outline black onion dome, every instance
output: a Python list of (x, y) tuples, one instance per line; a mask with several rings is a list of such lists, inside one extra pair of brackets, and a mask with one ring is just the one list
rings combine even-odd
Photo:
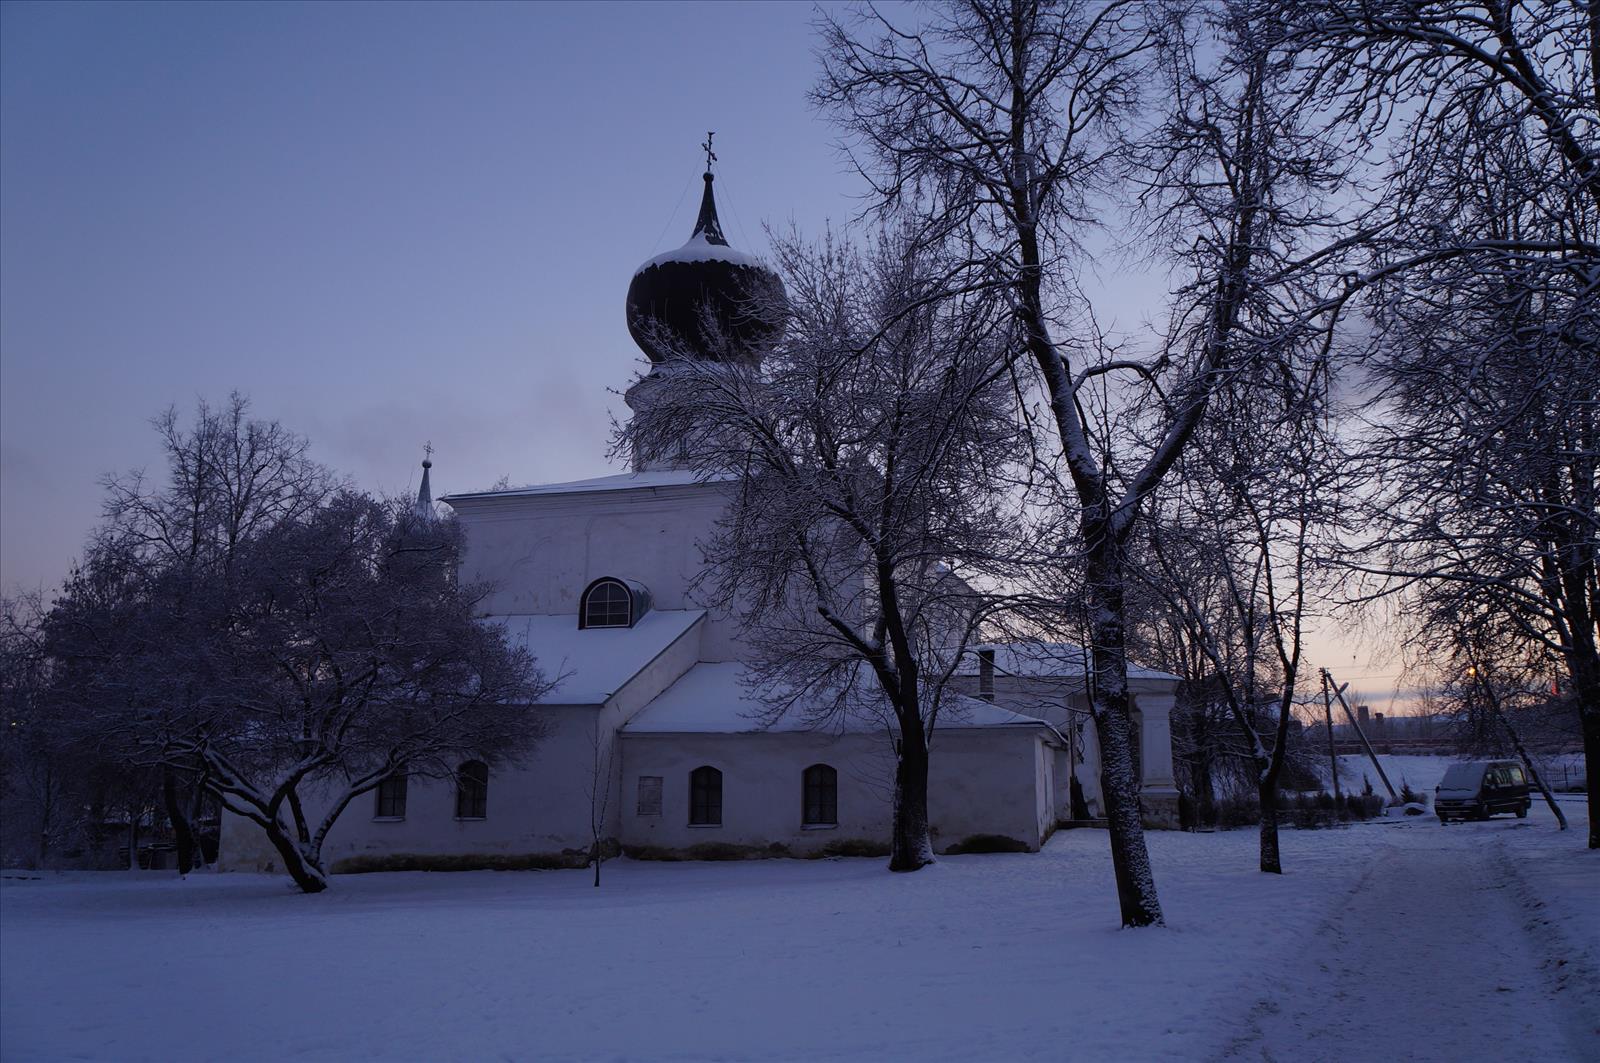
[[(650, 259), (635, 272), (627, 293), (626, 317), (631, 336), (652, 362), (662, 362), (675, 351), (674, 338), (691, 352), (708, 359), (758, 358), (761, 347), (774, 336), (780, 324), (777, 311), (783, 297), (783, 286), (776, 273), (751, 256), (730, 248), (722, 232), (713, 197), (713, 174), (705, 172), (702, 205), (691, 239), (682, 247)], [(716, 345), (705, 336), (707, 309), (728, 345)]]

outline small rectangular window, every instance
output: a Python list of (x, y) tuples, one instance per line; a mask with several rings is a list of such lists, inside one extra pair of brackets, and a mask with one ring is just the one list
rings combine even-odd
[(639, 776), (638, 781), (637, 814), (641, 816), (659, 816), (663, 814), (663, 777), (655, 776)]
[(380, 783), (376, 792), (376, 802), (375, 817), (382, 819), (404, 819), (406, 812), (407, 780), (404, 775), (388, 778)]
[(818, 764), (806, 769), (803, 774), (803, 799), (802, 826), (837, 826), (837, 773), (831, 766)]
[(457, 792), (456, 815), (457, 819), (486, 819), (488, 771), (487, 765), (480, 761), (468, 761), (459, 766), (457, 774)]
[(715, 826), (722, 824), (722, 773), (714, 767), (704, 765), (690, 773), (690, 825)]

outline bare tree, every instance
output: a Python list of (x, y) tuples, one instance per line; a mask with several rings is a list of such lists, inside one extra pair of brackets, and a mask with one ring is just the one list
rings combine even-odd
[(46, 868), (59, 848), (87, 834), (87, 780), (92, 765), (76, 735), (54, 723), (49, 710), (50, 660), (44, 649), (43, 617), (46, 609), (36, 595), (0, 601), (0, 798), (5, 810), (0, 819), (5, 834), (0, 859)]
[(1260, 810), (1260, 870), (1270, 873), (1283, 872), (1278, 841), (1278, 794), (1289, 751), (1290, 724), (1303, 668), (1305, 618), (1319, 572), (1316, 561), (1332, 549), (1343, 484), (1331, 439), (1325, 372), (1274, 372), (1238, 375), (1215, 400), (1216, 410), (1146, 530), (1150, 563), (1140, 570), (1176, 616), (1196, 654), (1205, 660), (1204, 680), (1225, 705), (1247, 748)]
[(1600, 375), (1600, 98), (1595, 46), (1600, 34), (1594, 6), (1546, 0), (1519, 3), (1446, 0), (1425, 5), (1375, 0), (1318, 0), (1284, 8), (1285, 40), (1306, 50), (1300, 98), (1335, 113), (1352, 147), (1390, 159), (1380, 199), (1384, 217), (1360, 238), (1370, 259), (1350, 288), (1362, 290), (1373, 326), (1374, 397), (1368, 455), (1379, 492), (1371, 511), (1382, 541), (1360, 559), (1364, 570), (1382, 580), (1376, 592), (1402, 595), (1415, 618), (1494, 611), (1508, 622), (1501, 629), (1559, 662), (1583, 731), (1591, 807), (1590, 847), (1600, 845), (1600, 686), (1597, 470), (1596, 382)]
[(262, 827), (300, 889), (313, 893), (326, 887), (321, 847), (350, 801), (397, 775), (454, 778), (460, 765), (474, 759), (494, 764), (527, 751), (541, 735), (540, 717), (527, 711), (548, 686), (525, 650), (509, 647), (502, 631), (476, 617), (481, 589), (461, 587), (454, 581), (460, 534), (451, 522), (419, 525), (405, 505), (388, 505), (352, 493), (342, 493), (303, 518), (277, 523), (251, 540), (241, 555), (234, 624), (219, 640), (225, 683), (212, 697), (226, 708), (225, 724), (177, 739), (171, 748), (206, 765), (206, 784), (230, 811)]
[[(540, 735), (539, 719), (525, 709), (547, 687), (528, 655), (474, 615), (484, 589), (458, 584), (459, 529), (450, 521), (423, 520), (406, 504), (383, 502), (343, 489), (307, 459), (304, 441), (276, 427), (246, 420), (237, 398), (226, 417), (202, 408), (193, 430), (181, 431), (170, 416), (157, 422), (169, 449), (170, 482), (147, 488), (141, 476), (110, 483), (109, 518), (45, 619), (46, 649), (53, 663), (52, 713), (125, 764), (150, 772), (176, 772), (264, 830), (297, 884), (309, 893), (326, 887), (321, 849), (348, 802), (396, 775), (449, 778), (466, 759), (494, 762), (527, 749)], [(180, 820), (177, 780), (152, 774), (151, 796), (167, 791), (170, 817)]]
[[(106, 477), (105, 521), (89, 548), (101, 573), (126, 572), (134, 582), (160, 575), (160, 595), (124, 593), (124, 605), (143, 602), (144, 622), (92, 635), (123, 655), (125, 681), (137, 671), (144, 687), (136, 691), (125, 685), (119, 694), (138, 701), (149, 725), (141, 729), (139, 760), (147, 763), (155, 722), (165, 720), (171, 733), (182, 735), (202, 726), (215, 708), (204, 695), (218, 683), (218, 676), (200, 677), (204, 659), (171, 674), (161, 667), (134, 669), (133, 662), (160, 656), (171, 641), (208, 645), (206, 638), (233, 623), (221, 604), (230, 600), (239, 552), (253, 537), (282, 522), (298, 520), (325, 503), (340, 482), (309, 456), (309, 443), (277, 422), (251, 418), (249, 400), (235, 391), (219, 409), (201, 400), (187, 424), (172, 407), (153, 419), (166, 461), (164, 476), (154, 480), (140, 469)], [(175, 834), (180, 872), (188, 872), (198, 850), (191, 814), (202, 802), (206, 769), (202, 760), (186, 760), (168, 749), (159, 755), (163, 804)]]
[(591, 756), (590, 772), (586, 779), (586, 797), (589, 803), (591, 844), (589, 860), (594, 869), (593, 886), (599, 887), (601, 879), (601, 866), (616, 840), (606, 838), (604, 831), (608, 816), (610, 799), (619, 777), (621, 768), (616, 730), (601, 727), (597, 716), (590, 734)]
[(941, 288), (942, 263), (908, 232), (886, 233), (862, 252), (829, 240), (814, 248), (793, 237), (776, 242), (778, 264), (789, 289), (783, 337), (761, 363), (732, 357), (717, 362), (686, 355), (653, 370), (623, 442), (645, 461), (667, 457), (710, 477), (732, 480), (730, 509), (706, 550), (715, 598), (742, 612), (757, 684), (775, 716), (792, 711), (814, 726), (839, 726), (844, 717), (871, 719), (894, 742), (896, 761), (890, 870), (911, 872), (933, 861), (927, 812), (929, 751), (950, 678), (993, 602), (972, 588), (1004, 552), (1006, 473), (1017, 444), (1005, 376), (1005, 315), (964, 306)]
[[(969, 236), (974, 278), (1005, 290), (1021, 334), (1019, 368), (1033, 369), (1049, 413), (1037, 434), (1042, 447), (1057, 449), (1083, 569), (1111, 847), (1124, 925), (1143, 926), (1163, 921), (1143, 837), (1133, 771), (1127, 681), (1129, 551), (1139, 513), (1190, 443), (1216, 390), (1258, 341), (1242, 323), (1253, 300), (1299, 272), (1293, 259), (1332, 222), (1317, 209), (1341, 178), (1329, 152), (1297, 129), (1293, 112), (1275, 105), (1270, 94), (1284, 56), (1267, 56), (1258, 18), (1238, 4), (1195, 28), (1173, 6), (1127, 2), (969, 0), (930, 11), (916, 25), (900, 26), (870, 7), (852, 21), (824, 19), (824, 73), (815, 95), (848, 131), (858, 167), (873, 181), (880, 205), (918, 214)], [(1142, 180), (1154, 244), (1192, 276), (1177, 299), (1175, 330), (1155, 357), (1131, 357), (1080, 338), (1090, 319), (1073, 278), (1080, 238), (1095, 218), (1116, 210), (1100, 197), (1113, 177)], [(1178, 107), (1152, 152), (1138, 153), (1135, 111), (1163, 63), (1171, 66)], [(1199, 77), (1200, 36), (1220, 44), (1221, 66)]]

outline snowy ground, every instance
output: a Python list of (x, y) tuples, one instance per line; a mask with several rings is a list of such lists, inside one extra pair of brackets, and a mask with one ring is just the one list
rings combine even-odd
[[(369, 1059), (1013, 1059), (1414, 1060), (1600, 1060), (1600, 854), (1585, 851), (1582, 803), (1566, 800), (1573, 829), (1561, 835), (1540, 804), (1529, 819), (1441, 826), (1430, 816), (1328, 831), (1284, 833), (1286, 876), (1254, 872), (1254, 832), (1149, 835), (1169, 928), (1119, 932), (1103, 832), (1062, 832), (1039, 854), (951, 857), (914, 876), (889, 876), (877, 860), (719, 864), (610, 863), (597, 891), (582, 872), (343, 875), (320, 897), (297, 896), (281, 879), (254, 875), (91, 874), (0, 881), (0, 1056), (6, 1060)], [(1418, 757), (1403, 768), (1413, 787), (1430, 789), (1443, 766)]]

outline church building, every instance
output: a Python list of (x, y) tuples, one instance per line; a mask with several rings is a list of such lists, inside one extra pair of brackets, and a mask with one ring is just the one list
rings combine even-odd
[[(557, 682), (543, 702), (528, 708), (546, 717), (547, 733), (530, 755), (513, 764), (465, 763), (452, 780), (395, 779), (359, 800), (342, 815), (323, 848), (328, 867), (428, 866), (430, 858), (581, 865), (598, 834), (608, 849), (647, 859), (888, 852), (895, 747), (881, 722), (843, 720), (821, 731), (767, 713), (749, 688), (738, 620), (696, 600), (693, 586), (704, 564), (698, 544), (711, 534), (727, 505), (732, 484), (653, 464), (627, 473), (571, 482), (445, 496), (464, 533), (462, 581), (492, 584), (484, 611)], [(1087, 711), (1088, 671), (1083, 651), (1060, 643), (975, 646), (957, 681), (965, 694), (944, 710), (932, 739), (929, 814), (936, 852), (979, 840), (1035, 851), (1060, 824), (1100, 815), (1098, 748)], [(630, 331), (657, 371), (663, 330), (693, 338), (708, 306), (724, 334), (758, 339), (763, 323), (740, 317), (738, 290), (778, 280), (759, 260), (730, 248), (720, 228), (708, 169), (700, 212), (689, 242), (640, 266), (626, 298)], [(1177, 825), (1168, 721), (1178, 677), (1130, 666), (1142, 803), (1150, 826)], [(220, 857), (226, 868), (266, 868), (276, 856), (254, 824), (226, 815)], [(633, 407), (648, 393), (648, 372), (627, 393)], [(432, 509), (427, 461), (418, 504)]]

